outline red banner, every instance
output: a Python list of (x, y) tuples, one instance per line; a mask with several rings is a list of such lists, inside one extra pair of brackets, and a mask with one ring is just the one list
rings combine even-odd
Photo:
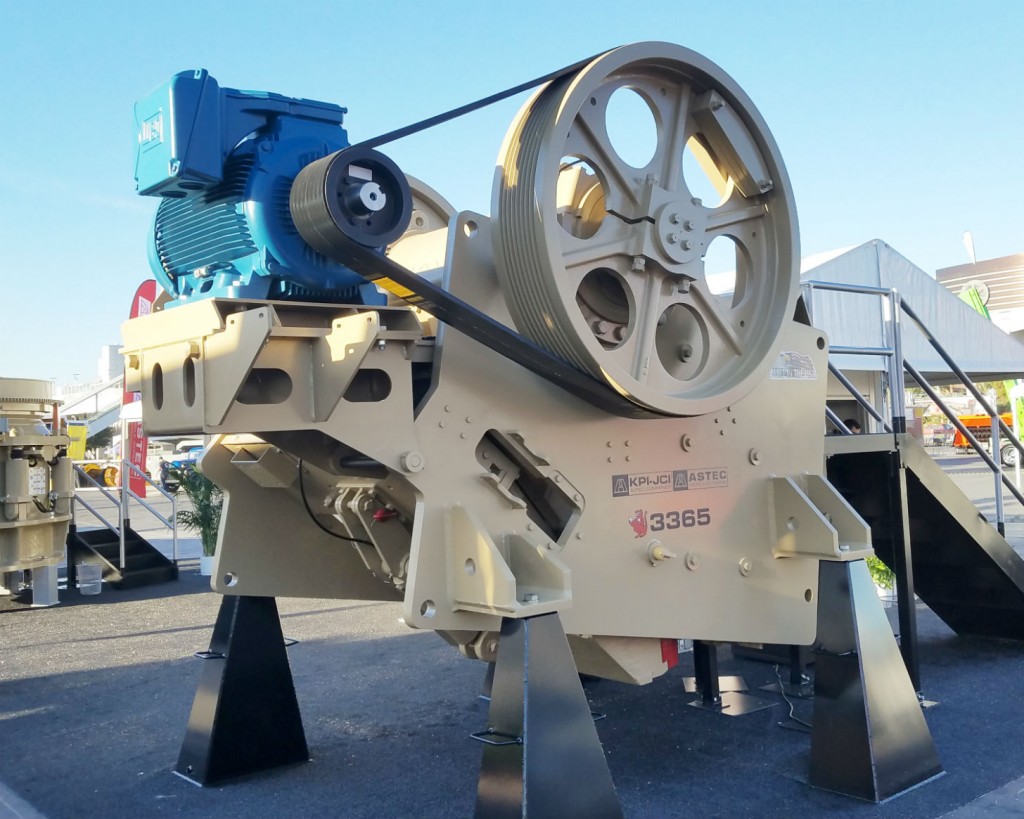
[[(138, 469), (145, 473), (148, 448), (148, 439), (143, 432), (141, 421), (128, 421), (126, 440), (122, 440), (122, 457)], [(157, 284), (155, 280), (147, 280), (140, 285), (134, 296), (129, 317), (134, 318), (150, 314), (157, 292)], [(146, 497), (146, 481), (133, 470), (130, 470), (129, 489), (140, 497)], [(122, 399), (122, 408), (142, 399), (140, 393), (125, 390)]]

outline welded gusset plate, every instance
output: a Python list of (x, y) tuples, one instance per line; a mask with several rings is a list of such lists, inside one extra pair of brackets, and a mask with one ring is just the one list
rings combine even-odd
[(528, 101), (507, 134), (499, 159), (492, 199), (496, 264), (509, 308), (520, 331), (551, 351), (600, 378), (641, 406), (664, 414), (691, 415), (717, 411), (748, 392), (768, 369), (782, 323), (792, 315), (797, 292), (799, 251), (794, 201), (782, 159), (768, 128), (744, 92), (720, 68), (692, 51), (665, 43), (639, 43), (606, 52), (576, 74), (549, 83)]

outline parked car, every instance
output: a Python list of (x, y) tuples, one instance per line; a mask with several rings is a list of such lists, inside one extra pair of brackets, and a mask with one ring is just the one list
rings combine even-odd
[(165, 491), (174, 492), (179, 488), (182, 474), (186, 471), (195, 468), (195, 464), (204, 450), (203, 444), (183, 444), (170, 460), (162, 460), (159, 469), (159, 484)]

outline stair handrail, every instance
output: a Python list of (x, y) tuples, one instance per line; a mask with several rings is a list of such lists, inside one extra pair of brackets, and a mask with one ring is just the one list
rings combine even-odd
[[(807, 314), (813, 326), (813, 290), (823, 290), (880, 296), (888, 309), (884, 313), (888, 338), (887, 347), (829, 346), (829, 353), (884, 356), (888, 361), (890, 411), (893, 421), (892, 428), (885, 424), (880, 415), (845, 376), (829, 361), (829, 370), (863, 408), (888, 431), (906, 432), (903, 371), (908, 372), (965, 438), (993, 473), (995, 481), (996, 525), (1000, 535), (1006, 535), (1001, 489), (1004, 485), (1024, 507), (1024, 496), (1002, 470), (1000, 463), (986, 452), (983, 446), (946, 404), (927, 380), (902, 354), (902, 314), (907, 315), (965, 388), (970, 392), (992, 420), (992, 450), (997, 459), (1001, 447), (1000, 430), (1018, 451), (1018, 465), (1024, 456), (1024, 446), (918, 315), (895, 288), (890, 288), (810, 280), (802, 283)], [(842, 434), (850, 434), (833, 410), (826, 406), (826, 417)]]
[(142, 497), (137, 494), (131, 489), (130, 480), (126, 482), (122, 477), (121, 483), (129, 497), (129, 504), (132, 498), (144, 507), (166, 527), (170, 529), (172, 538), (172, 561), (177, 564), (178, 556), (177, 529), (176, 525), (177, 517), (177, 498), (175, 493), (168, 492), (136, 465), (128, 461), (122, 461), (122, 470), (121, 475), (125, 475), (125, 469), (141, 478), (150, 486), (170, 501), (171, 505), (171, 513), (169, 518), (163, 516)]
[[(992, 453), (995, 458), (990, 458), (973, 435), (964, 434), (975, 450), (994, 473), (997, 528), (1001, 535), (1005, 535), (1005, 522), (1002, 499), (1001, 486), (1006, 486), (1018, 501), (1024, 506), (1024, 496), (1002, 471), (999, 455), (1001, 448), (1000, 430), (1018, 451), (1018, 464), (1024, 453), (1024, 446), (1002, 420), (999, 415), (951, 356), (942, 346), (928, 327), (905, 301), (901, 299), (900, 304), (903, 310), (916, 324), (926, 339), (964, 386), (973, 396), (987, 413), (992, 421)], [(962, 433), (966, 433), (966, 427), (945, 408), (940, 405), (946, 415)], [(909, 362), (904, 361), (904, 367), (910, 367)]]
[[(937, 340), (934, 335), (905, 301), (901, 299), (901, 305), (904, 311), (917, 325), (927, 340), (963, 384), (985, 410), (990, 417), (996, 421), (1000, 430), (1018, 450), (1018, 456), (1024, 456), (1024, 446), (995, 410), (948, 353)], [(994, 439), (994, 446), (998, 445), (999, 441)]]
[[(175, 495), (165, 490), (142, 470), (130, 462), (122, 461), (119, 476), (121, 484), (116, 493), (103, 486), (77, 464), (73, 465), (75, 474), (91, 486), (77, 486), (71, 505), (71, 523), (77, 527), (76, 504), (81, 503), (98, 520), (119, 538), (119, 568), (123, 570), (126, 565), (126, 532), (130, 519), (130, 505), (132, 498), (144, 507), (161, 523), (171, 531), (172, 549), (172, 562), (178, 563), (177, 509), (177, 499)], [(132, 471), (171, 502), (171, 517), (165, 517), (143, 498), (131, 490), (129, 482), (124, 480), (124, 475)], [(77, 490), (82, 488), (99, 490), (114, 506), (118, 513), (117, 525), (112, 523), (95, 507), (83, 498)]]
[[(993, 459), (984, 449), (982, 445), (969, 430), (949, 408), (930, 384), (909, 362), (905, 362), (906, 367), (912, 376), (963, 435), (996, 476), (996, 489), (995, 493), (996, 505), (997, 528), (1001, 535), (1005, 535), (1005, 523), (1000, 486), (1004, 485), (1024, 507), (1024, 496), (1004, 473), (998, 461)], [(993, 439), (993, 451), (998, 453), (998, 434), (994, 434)]]
[[(898, 383), (900, 396), (903, 392), (902, 368), (894, 363), (902, 358), (902, 342), (898, 322), (899, 313), (897, 297), (894, 289), (877, 286), (808, 280), (800, 284), (804, 295), (804, 305), (810, 322), (813, 327), (813, 290), (822, 290), (880, 297), (884, 299), (883, 304), (888, 306), (886, 345), (881, 347), (829, 345), (829, 355), (838, 354), (882, 357), (886, 359), (891, 391), (894, 395)], [(869, 415), (878, 423), (885, 432), (905, 431), (905, 418), (902, 424), (898, 424), (898, 419), (902, 419), (904, 410), (896, 411), (893, 400), (891, 416), (893, 421), (892, 427), (868, 400), (864, 398), (848, 378), (830, 361), (828, 365), (829, 371)], [(840, 434), (851, 434), (844, 423), (826, 405), (826, 416)], [(893, 322), (888, 321), (889, 316), (893, 316)]]
[[(884, 432), (891, 433), (893, 429), (884, 418), (857, 390), (850, 380), (830, 361), (828, 365), (828, 370), (847, 390), (866, 412), (880, 424)], [(832, 410), (826, 406), (826, 414), (833, 423), (842, 434), (853, 434)]]
[[(77, 486), (72, 498), (71, 509), (71, 524), (77, 527), (76, 504), (80, 503), (87, 508), (92, 515), (114, 533), (118, 533), (118, 527), (112, 524), (93, 506), (80, 496), (77, 490), (90, 487)], [(80, 466), (74, 463), (73, 468), (75, 474), (98, 490), (114, 504), (116, 509), (121, 505), (118, 498), (105, 487), (100, 484)]]

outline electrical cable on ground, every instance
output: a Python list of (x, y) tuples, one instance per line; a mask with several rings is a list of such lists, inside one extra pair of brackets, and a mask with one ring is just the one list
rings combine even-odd
[(779, 684), (779, 690), (782, 697), (789, 708), (788, 719), (793, 721), (810, 729), (813, 725), (803, 720), (795, 717), (794, 713), (795, 705), (786, 694), (784, 685), (779, 670), (779, 665), (775, 664), (773, 667), (774, 672)]

